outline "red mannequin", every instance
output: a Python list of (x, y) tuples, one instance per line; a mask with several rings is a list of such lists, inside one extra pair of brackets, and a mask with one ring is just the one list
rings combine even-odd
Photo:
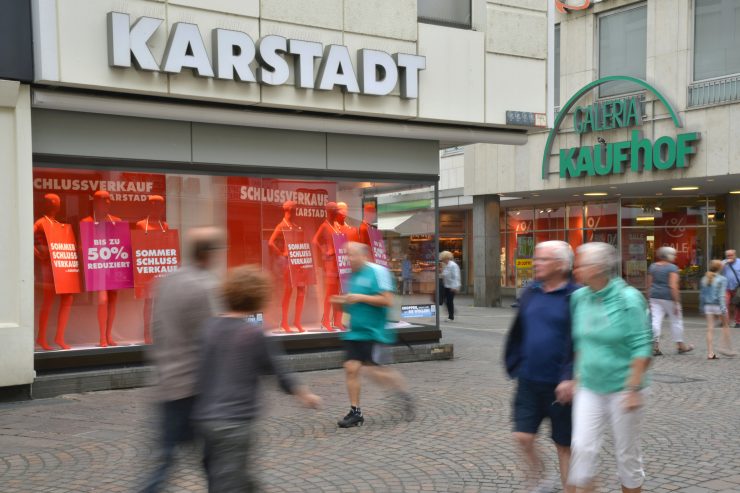
[(338, 202), (337, 205), (336, 226), (338, 229), (338, 231), (346, 235), (349, 242), (354, 242), (358, 241), (358, 233), (356, 228), (352, 227), (346, 223), (346, 219), (348, 214), (348, 205), (343, 202)]
[[(283, 265), (283, 282), (284, 288), (282, 300), (282, 314), (280, 326), (285, 333), (292, 333), (291, 329), (287, 321), (292, 291), (292, 284), (291, 280), (287, 244), (284, 238), (283, 231), (303, 231), (300, 227), (292, 222), (295, 214), (296, 202), (288, 201), (283, 204), (284, 216), (283, 220), (276, 226), (269, 240), (268, 244), (271, 250), (282, 259)], [(301, 320), (305, 295), (305, 286), (296, 286), (296, 300), (294, 318), (293, 324), (299, 332), (306, 332), (301, 324)]]
[[(118, 291), (98, 291), (98, 321), (100, 333), (100, 347), (115, 346), (118, 344), (112, 339), (112, 328), (115, 317)], [(110, 209), (110, 194), (106, 191), (96, 191), (93, 197), (93, 215), (84, 218), (81, 222), (96, 222), (109, 221), (113, 223), (123, 221), (118, 217), (114, 216), (109, 213)]]
[[(135, 229), (147, 232), (152, 231), (158, 231), (165, 232), (169, 230), (168, 224), (164, 220), (165, 202), (163, 197), (158, 195), (151, 195), (148, 199), (149, 213), (146, 218), (136, 222)], [(143, 312), (144, 328), (144, 340), (145, 344), (152, 344), (151, 331), (151, 315), (153, 303), (151, 290), (151, 286), (146, 286), (145, 292)]]
[[(312, 243), (316, 249), (320, 251), (323, 262), (324, 286), (324, 307), (321, 325), (327, 331), (334, 331), (334, 327), (343, 330), (341, 305), (331, 303), (331, 297), (339, 294), (339, 279), (336, 261), (336, 257), (333, 240), (333, 234), (341, 231), (336, 227), (337, 205), (335, 202), (330, 202), (325, 205), (327, 218), (321, 225), (312, 239)], [(330, 318), (332, 307), (333, 305), (333, 326)]]
[(374, 203), (369, 202), (364, 205), (364, 213), (363, 220), (359, 228), (358, 241), (371, 247), (371, 242), (369, 234), (369, 228), (377, 221), (377, 211)]
[[(38, 333), (36, 343), (44, 350), (52, 350), (46, 341), (46, 334), (51, 308), (56, 294), (50, 257), (45, 233), (43, 228), (44, 222), (57, 223), (56, 217), (60, 209), (61, 201), (58, 195), (49, 193), (44, 196), (45, 214), (34, 223), (34, 255), (40, 261), (41, 267), (43, 291), (43, 297), (38, 319)], [(73, 294), (58, 294), (60, 300), (56, 331), (55, 342), (61, 349), (70, 349), (70, 346), (65, 343), (64, 336), (73, 300)]]

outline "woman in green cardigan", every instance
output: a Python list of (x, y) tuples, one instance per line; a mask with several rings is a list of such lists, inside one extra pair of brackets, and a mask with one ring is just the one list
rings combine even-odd
[(603, 439), (605, 425), (609, 426), (613, 432), (618, 473), (624, 493), (640, 492), (644, 479), (640, 443), (647, 383), (646, 373), (652, 353), (652, 340), (645, 299), (642, 294), (616, 275), (619, 258), (616, 249), (608, 244), (595, 242), (581, 245), (577, 250), (574, 272), (577, 281), (585, 286), (571, 295), (571, 306), (577, 387), (573, 408), (572, 456), (569, 475), (569, 484), (576, 488), (576, 492), (593, 492), (599, 453)]

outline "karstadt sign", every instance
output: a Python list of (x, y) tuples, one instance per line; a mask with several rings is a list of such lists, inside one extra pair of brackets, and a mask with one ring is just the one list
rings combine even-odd
[[(111, 67), (124, 68), (136, 67), (141, 70), (178, 74), (184, 69), (191, 69), (197, 76), (277, 86), (287, 83), (290, 75), (289, 62), (293, 62), (296, 88), (330, 91), (337, 87), (348, 93), (383, 96), (388, 94), (399, 84), (401, 97), (407, 99), (418, 98), (420, 71), (426, 69), (426, 57), (402, 53), (389, 54), (379, 50), (361, 49), (357, 52), (357, 71), (353, 68), (348, 47), (340, 45), (330, 45), (272, 35), (264, 36), (256, 42), (245, 32), (216, 28), (212, 32), (213, 61), (209, 58), (198, 25), (182, 22), (173, 24), (160, 64), (156, 61), (148, 45), (149, 41), (160, 28), (165, 19), (141, 16), (132, 25), (128, 14), (110, 11), (107, 15), (108, 39), (108, 62)], [(315, 59), (321, 59), (318, 71), (314, 70)], [(256, 71), (251, 70), (255, 60), (257, 64)]]

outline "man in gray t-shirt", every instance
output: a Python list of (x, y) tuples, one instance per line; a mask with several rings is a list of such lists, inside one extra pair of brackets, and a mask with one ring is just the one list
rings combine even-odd
[(648, 281), (647, 290), (650, 307), (654, 340), (653, 349), (654, 356), (662, 355), (659, 344), (663, 319), (667, 315), (671, 324), (673, 342), (677, 344), (678, 354), (687, 353), (695, 348), (691, 345), (684, 343), (683, 338), (683, 326), (679, 285), (680, 281), (679, 268), (674, 264), (676, 257), (676, 249), (664, 245), (656, 251), (657, 261), (651, 265), (648, 271)]

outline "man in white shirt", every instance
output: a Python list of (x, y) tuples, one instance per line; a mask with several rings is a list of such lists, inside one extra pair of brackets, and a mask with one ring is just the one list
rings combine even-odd
[(448, 321), (454, 321), (454, 298), (461, 286), (461, 275), (459, 266), (454, 262), (452, 253), (448, 251), (444, 251), (440, 253), (440, 262), (443, 267), (441, 276), (444, 284), (444, 298), (448, 313)]

